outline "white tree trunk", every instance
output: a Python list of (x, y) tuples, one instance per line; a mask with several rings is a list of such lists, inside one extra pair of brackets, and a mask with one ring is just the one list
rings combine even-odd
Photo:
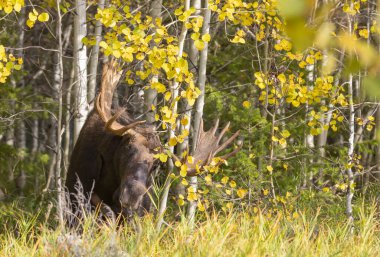
[[(172, 180), (169, 175), (166, 180), (161, 198), (160, 203), (158, 214), (158, 220), (156, 228), (159, 230), (161, 227), (164, 221), (163, 217), (167, 207), (168, 196)], [(185, 25), (187, 21), (183, 22), (181, 32), (179, 38), (179, 43), (178, 58), (182, 58), (183, 54), (184, 45), (188, 29), (187, 29)], [(178, 91), (179, 81), (173, 81), (171, 89), (172, 91), (172, 99), (176, 99), (178, 96)], [(168, 161), (168, 174), (172, 174), (174, 166), (173, 162), (170, 158)], [(190, 0), (186, 0), (184, 6), (184, 11), (189, 10), (190, 6)], [(175, 131), (169, 128), (168, 134), (169, 138), (175, 137)], [(173, 113), (177, 113), (177, 101), (175, 101), (172, 111)], [(174, 146), (168, 148), (174, 154)]]
[[(15, 135), (15, 146), (18, 148), (25, 149), (26, 147), (26, 129), (25, 124), (23, 119), (22, 118), (16, 122)], [(19, 33), (17, 45), (17, 48), (20, 49), (17, 54), (19, 57), (23, 57), (23, 51), (22, 49), (24, 46), (25, 30), (24, 32), (25, 20), (26, 20), (25, 15), (25, 9), (23, 8), (20, 13), (19, 20), (18, 19)], [(17, 85), (21, 88), (25, 86), (24, 80), (22, 77)], [(16, 88), (17, 83), (13, 77), (12, 79), (12, 82)]]
[(64, 204), (64, 199), (62, 187), (61, 167), (62, 151), (61, 153), (62, 139), (62, 111), (63, 103), (62, 99), (63, 73), (63, 57), (62, 34), (62, 19), (60, 11), (60, 0), (56, 0), (57, 13), (56, 32), (56, 37), (58, 40), (58, 51), (56, 57), (57, 63), (55, 64), (54, 75), (54, 89), (56, 89), (58, 100), (57, 129), (55, 155), (56, 153), (55, 174), (55, 188), (57, 191), (57, 212), (60, 225), (63, 226), (64, 224), (63, 216)]
[(348, 145), (349, 143), (348, 150), (348, 165), (349, 165), (346, 172), (347, 172), (348, 180), (347, 184), (348, 188), (347, 187), (346, 204), (346, 212), (349, 220), (353, 220), (352, 206), (352, 202), (354, 187), (353, 189), (354, 183), (354, 178), (353, 171), (351, 165), (353, 162), (354, 147), (355, 129), (355, 113), (353, 99), (353, 77), (351, 73), (349, 76), (348, 88), (349, 100), (349, 136)]
[[(151, 124), (155, 122), (155, 111), (151, 110), (151, 106), (153, 105), (155, 106), (156, 104), (157, 92), (155, 89), (148, 88), (144, 93), (144, 100), (146, 109), (148, 110), (146, 114), (146, 118), (147, 122)], [(154, 22), (156, 18), (161, 16), (162, 8), (162, 0), (154, 0), (151, 2), (150, 11), (150, 15), (153, 19)], [(153, 82), (157, 82), (158, 80), (158, 76), (154, 74), (151, 80)]]
[[(31, 127), (32, 134), (32, 150), (31, 148), (32, 153), (36, 153), (38, 151), (39, 139), (39, 122), (38, 118), (34, 118), (32, 122), (32, 129)], [(36, 106), (36, 104), (33, 104), (33, 108), (37, 107)]]
[(75, 107), (76, 109), (74, 121), (74, 133), (73, 138), (75, 143), (79, 135), (80, 131), (83, 126), (88, 113), (87, 94), (87, 57), (86, 46), (82, 42), (83, 37), (85, 37), (87, 33), (86, 18), (86, 0), (76, 0), (75, 3), (74, 30), (74, 49), (75, 71)]
[[(89, 79), (88, 90), (87, 101), (90, 102), (95, 98), (96, 89), (97, 81), (97, 71), (99, 59), (99, 44), (101, 40), (102, 30), (102, 23), (98, 20), (95, 25), (95, 38), (96, 42), (92, 49), (92, 50), (89, 67)], [(98, 8), (102, 10), (105, 6), (105, 0), (99, 0), (98, 3)]]
[[(375, 159), (377, 167), (376, 166), (375, 176), (378, 180), (380, 177), (380, 145), (379, 143), (376, 147)], [(376, 135), (380, 135), (380, 103), (377, 104), (377, 106), (376, 117), (376, 128), (375, 133)]]
[[(71, 132), (70, 128), (71, 118), (71, 108), (70, 110), (71, 105), (71, 101), (72, 89), (74, 77), (74, 66), (72, 66), (69, 83), (66, 93), (66, 97), (65, 101), (66, 101), (65, 122), (65, 134), (64, 155), (64, 163), (67, 168), (69, 164), (70, 149), (71, 141)], [(66, 178), (66, 176), (65, 175), (64, 178), (64, 182)]]
[[(196, 106), (194, 118), (194, 129), (193, 136), (192, 155), (196, 154), (195, 153), (196, 145), (196, 140), (193, 140), (198, 137), (199, 131), (199, 126), (202, 120), (205, 97), (205, 87), (207, 70), (208, 50), (208, 44), (206, 41), (204, 48), (200, 53), (199, 62), (198, 87), (200, 89), (201, 93), (196, 102)], [(202, 29), (202, 35), (208, 34), (209, 32), (211, 15), (211, 11), (208, 7), (208, 1), (206, 0), (203, 2), (204, 18)], [(197, 205), (196, 201), (190, 202), (188, 210), (188, 217), (191, 224), (194, 222), (195, 213)], [(190, 179), (190, 185), (196, 189), (197, 189), (197, 177), (195, 176)], [(198, 6), (196, 6), (194, 1), (194, 8), (200, 8), (200, 1), (197, 2)]]

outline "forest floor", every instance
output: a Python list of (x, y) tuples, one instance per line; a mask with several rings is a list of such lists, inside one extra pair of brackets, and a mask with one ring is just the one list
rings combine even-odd
[(284, 214), (268, 215), (262, 210), (256, 209), (256, 213), (240, 212), (234, 211), (214, 213), (202, 213), (193, 228), (185, 219), (164, 224), (160, 231), (156, 231), (156, 222), (152, 214), (119, 227), (114, 223), (98, 223), (91, 215), (87, 217), (81, 227), (81, 231), (57, 226), (46, 217), (54, 215), (43, 209), (34, 214), (20, 210), (20, 203), (14, 203), (0, 207), (0, 256), (133, 256), (346, 256), (379, 256), (380, 250), (380, 225), (376, 206), (372, 205), (368, 207), (363, 206), (358, 208), (356, 221), (350, 224), (344, 219), (325, 217), (318, 208), (286, 217)]

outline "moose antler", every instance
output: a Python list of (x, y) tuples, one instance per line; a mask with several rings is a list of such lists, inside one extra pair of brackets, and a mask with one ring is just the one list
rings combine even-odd
[(138, 125), (146, 121), (137, 121), (127, 125), (122, 125), (116, 121), (126, 110), (126, 108), (123, 108), (116, 112), (116, 114), (112, 116), (111, 113), (111, 109), (113, 94), (117, 86), (120, 79), (122, 73), (119, 69), (118, 63), (114, 60), (112, 60), (104, 65), (103, 69), (102, 78), (101, 88), (99, 93), (96, 99), (95, 106), (98, 113), (101, 118), (106, 124), (106, 129), (116, 135), (122, 136), (126, 134), (134, 135), (137, 133), (132, 129)]
[[(219, 152), (223, 150), (235, 140), (238, 135), (239, 135), (240, 131), (235, 132), (230, 138), (220, 145), (219, 144), (224, 135), (230, 126), (230, 122), (222, 129), (221, 133), (217, 136), (215, 134), (217, 131), (219, 124), (219, 118), (215, 124), (213, 128), (212, 128), (206, 132), (203, 129), (203, 119), (200, 124), (198, 136), (196, 140), (196, 147), (195, 152), (193, 156), (194, 160), (191, 164), (187, 163), (188, 169), (187, 176), (194, 176), (197, 174), (196, 165), (203, 166), (208, 165), (211, 161)], [(242, 148), (240, 146), (231, 152), (219, 157), (223, 159), (226, 159), (236, 154)], [(179, 160), (179, 157), (174, 156), (175, 160)]]

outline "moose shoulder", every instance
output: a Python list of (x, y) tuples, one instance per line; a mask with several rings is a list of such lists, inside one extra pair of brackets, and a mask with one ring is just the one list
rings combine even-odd
[[(69, 192), (73, 208), (75, 208), (78, 181), (82, 186), (84, 196), (91, 199), (91, 204), (95, 206), (100, 205), (101, 209), (108, 212), (130, 214), (135, 211), (141, 214), (148, 209), (149, 203), (147, 192), (151, 183), (151, 172), (154, 160), (153, 156), (161, 148), (161, 144), (153, 126), (147, 125), (142, 121), (135, 121), (124, 108), (115, 112), (111, 110), (112, 97), (121, 75), (115, 62), (111, 61), (103, 67), (101, 89), (96, 99), (95, 108), (90, 113), (80, 133), (72, 154), (66, 182), (66, 187)], [(207, 132), (203, 131), (202, 123), (197, 140), (197, 146), (194, 156), (194, 164), (207, 165), (217, 153), (224, 149), (238, 136), (238, 131), (229, 139), (220, 145), (221, 139), (228, 128), (228, 124), (217, 137), (218, 121), (215, 126)], [(188, 165), (188, 176), (196, 175), (195, 165)], [(237, 149), (221, 158), (227, 158), (235, 153), (240, 149)]]

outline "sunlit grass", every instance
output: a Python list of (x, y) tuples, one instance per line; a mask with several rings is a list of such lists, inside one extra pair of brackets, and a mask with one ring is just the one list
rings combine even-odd
[(156, 222), (152, 214), (120, 227), (113, 223), (102, 223), (96, 222), (94, 216), (87, 217), (81, 226), (81, 230), (56, 227), (52, 227), (50, 222), (44, 221), (44, 214), (30, 215), (14, 210), (15, 220), (4, 227), (0, 236), (0, 256), (378, 256), (380, 249), (379, 222), (376, 217), (376, 207), (366, 208), (362, 207), (359, 212), (357, 220), (353, 226), (343, 221), (322, 220), (318, 213), (310, 216), (301, 214), (296, 218), (290, 220), (281, 215), (268, 217), (260, 212), (250, 215), (244, 212), (216, 213), (203, 216), (202, 221), (198, 221), (193, 229), (185, 219), (167, 224), (159, 233), (155, 228)]

